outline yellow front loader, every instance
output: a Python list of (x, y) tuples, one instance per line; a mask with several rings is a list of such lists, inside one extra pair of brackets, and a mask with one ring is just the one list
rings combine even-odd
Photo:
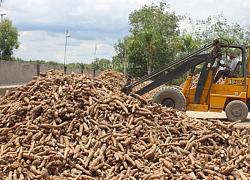
[[(158, 90), (153, 97), (152, 102), (161, 104), (168, 107), (172, 107), (176, 109), (183, 110), (210, 112), (220, 112), (225, 111), (227, 118), (232, 121), (242, 120), (246, 120), (250, 107), (250, 91), (249, 87), (250, 81), (250, 54), (249, 52), (250, 46), (221, 43), (217, 38), (213, 42), (202, 47), (196, 51), (180, 59), (158, 69), (150, 74), (143, 77), (139, 80), (132, 84), (130, 84), (131, 80), (128, 78), (126, 85), (122, 89), (122, 91), (128, 94), (131, 92), (132, 88), (153, 77), (162, 73), (162, 76), (145, 87), (144, 87), (135, 93), (142, 95), (163, 84), (187, 72), (189, 74), (182, 89), (175, 86), (167, 86)], [(232, 51), (237, 52), (238, 63), (235, 69), (234, 75), (230, 77), (226, 77), (222, 83), (218, 84), (214, 84), (214, 78), (220, 66), (219, 66), (223, 56)], [(195, 70), (198, 65), (203, 65), (199, 77), (198, 81), (195, 87), (191, 86), (193, 79)], [(168, 73), (164, 74), (165, 73), (168, 69)], [(209, 49), (209, 53), (205, 53), (208, 51)]]
[[(240, 53), (240, 59), (235, 69), (239, 72), (231, 77), (226, 77), (222, 83), (218, 84), (213, 83), (214, 77), (216, 73), (217, 67), (209, 68), (207, 75), (200, 77), (199, 82), (205, 84), (202, 87), (198, 85), (194, 88), (190, 88), (190, 84), (192, 79), (189, 75), (182, 90), (182, 92), (186, 100), (186, 110), (198, 111), (202, 111), (219, 112), (225, 111), (227, 118), (232, 121), (243, 120), (247, 118), (250, 107), (250, 92), (249, 85), (250, 81), (249, 77), (249, 63), (250, 59), (249, 52), (249, 46), (240, 45), (218, 44), (221, 46), (221, 50), (223, 53), (223, 48), (227, 49), (238, 49)], [(246, 55), (248, 50), (248, 58)], [(197, 98), (197, 91), (199, 95)]]

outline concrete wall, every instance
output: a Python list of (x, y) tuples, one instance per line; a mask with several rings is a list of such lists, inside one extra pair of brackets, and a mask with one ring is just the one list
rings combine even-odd
[[(21, 62), (17, 62), (0, 60), (0, 86), (13, 85), (13, 84), (17, 85), (24, 84), (32, 80), (32, 76), (38, 76), (40, 72), (42, 73), (52, 69), (57, 70), (64, 71), (64, 67), (62, 66), (51, 65), (37, 64), (27, 63)], [(77, 68), (66, 68), (66, 74), (70, 74), (73, 72), (77, 74), (81, 74), (82, 73), (86, 74), (90, 74), (93, 76), (97, 76), (99, 75), (101, 71), (96, 70), (92, 70)]]
[(18, 84), (26, 82), (29, 82), (31, 79), (31, 77), (37, 75), (37, 71), (36, 64), (32, 64), (16, 62), (7, 61), (1, 60), (0, 63), (0, 85), (14, 84)]

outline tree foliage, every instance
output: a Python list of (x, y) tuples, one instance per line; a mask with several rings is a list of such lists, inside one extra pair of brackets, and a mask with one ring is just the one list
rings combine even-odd
[(173, 60), (172, 58), (175, 53), (175, 49), (171, 45), (179, 35), (179, 26), (178, 24), (181, 18), (181, 17), (167, 11), (169, 7), (166, 3), (160, 2), (159, 6), (154, 4), (150, 6), (144, 5), (142, 8), (131, 13), (129, 16), (130, 32), (132, 34), (125, 39), (128, 57), (128, 61), (130, 64), (134, 64), (133, 69), (129, 69), (128, 72), (132, 74), (139, 76), (145, 75), (145, 72), (149, 74), (154, 70), (167, 63)]
[[(218, 14), (220, 15), (209, 16), (207, 19), (203, 20), (198, 19), (194, 21), (190, 18), (189, 17), (188, 22), (187, 24), (191, 25), (186, 29), (184, 30), (185, 32), (190, 34), (196, 42), (198, 42), (199, 46), (206, 43), (212, 42), (213, 39), (218, 38), (220, 39), (220, 41), (226, 44), (231, 44), (248, 45), (250, 41), (250, 27), (245, 27), (237, 23), (231, 22), (229, 23), (225, 17), (224, 18), (223, 14)], [(224, 61), (227, 61), (227, 55), (232, 52), (239, 56), (241, 52), (238, 50), (234, 50), (230, 49), (223, 52), (224, 57)]]
[(93, 61), (90, 65), (90, 69), (96, 70), (100, 70), (102, 71), (108, 69), (113, 69), (111, 63), (111, 61), (107, 59), (101, 58), (103, 59), (96, 58), (95, 61)]
[(16, 49), (18, 49), (20, 44), (18, 41), (18, 30), (17, 28), (12, 26), (12, 21), (8, 19), (4, 19), (0, 24), (0, 55), (1, 59), (7, 60), (11, 60), (12, 59), (11, 56), (13, 54), (13, 50)]
[(250, 40), (250, 27), (245, 27), (237, 23), (231, 22), (229, 23), (227, 19), (222, 15), (224, 14), (217, 14), (219, 15), (215, 15), (207, 17), (207, 19), (203, 20), (202, 19), (198, 19), (195, 21), (190, 18), (188, 18), (187, 22), (188, 20), (189, 27), (185, 29), (185, 32), (191, 34), (195, 40), (199, 41), (199, 42), (204, 44), (205, 43), (211, 42), (212, 40), (216, 38), (220, 38), (221, 40), (231, 44), (249, 44)]

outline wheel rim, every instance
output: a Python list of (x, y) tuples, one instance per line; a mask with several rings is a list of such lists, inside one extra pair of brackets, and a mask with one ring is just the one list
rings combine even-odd
[(232, 121), (242, 120), (242, 121), (246, 119), (248, 115), (249, 111), (247, 105), (243, 102), (239, 100), (234, 100), (230, 102), (227, 105), (225, 111), (226, 109), (226, 115), (229, 120)]
[(162, 105), (168, 107), (173, 107), (174, 108), (175, 107), (175, 103), (174, 100), (170, 98), (167, 98), (162, 101)]
[(241, 108), (236, 106), (237, 107), (233, 107), (231, 110), (231, 114), (235, 117), (238, 118), (236, 117), (241, 117), (242, 113), (242, 109)]

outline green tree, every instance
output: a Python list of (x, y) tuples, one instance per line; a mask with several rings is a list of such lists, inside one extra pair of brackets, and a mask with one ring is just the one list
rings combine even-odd
[(103, 70), (101, 71), (108, 69), (113, 69), (111, 63), (111, 61), (107, 59), (101, 58), (103, 59), (96, 58), (95, 61), (90, 64), (91, 69), (98, 70)]
[[(124, 72), (124, 66), (121, 64), (125, 63), (125, 50), (124, 52), (125, 45), (124, 41), (120, 40), (118, 40), (118, 43), (114, 45), (114, 48), (117, 54), (114, 56), (113, 56), (112, 60), (112, 64), (116, 65), (114, 66), (113, 67), (112, 69), (113, 69), (120, 72)], [(125, 36), (124, 40), (126, 38)]]
[(200, 45), (198, 41), (196, 41), (193, 37), (193, 35), (189, 34), (187, 35), (183, 35), (181, 38), (181, 51), (186, 53), (187, 54), (188, 54), (199, 48), (199, 44)]
[(190, 18), (188, 18), (188, 20), (187, 24), (189, 24), (189, 27), (185, 29), (186, 32), (191, 34), (194, 38), (196, 40), (200, 42), (200, 44), (204, 44), (209, 42), (213, 42), (211, 41), (216, 38), (220, 38), (224, 43), (239, 44), (249, 44), (250, 40), (250, 27), (244, 27), (237, 23), (229, 23), (225, 17), (224, 17), (223, 14), (222, 14), (210, 16), (205, 20), (197, 19), (194, 21)]
[(113, 69), (113, 65), (114, 66), (111, 62), (110, 60), (106, 59), (102, 58), (104, 59), (100, 59), (98, 62), (98, 69), (102, 71), (108, 69)]
[[(218, 38), (220, 39), (220, 41), (226, 44), (233, 44), (248, 45), (250, 42), (250, 27), (245, 27), (237, 23), (229, 23), (225, 17), (224, 18), (223, 14), (219, 14), (219, 15), (210, 16), (206, 19), (205, 20), (201, 20), (199, 19), (194, 22), (190, 17), (187, 24), (191, 25), (187, 28), (191, 29), (188, 31), (185, 28), (184, 32), (189, 32), (193, 37), (195, 41), (199, 43), (201, 45), (207, 43), (211, 43), (213, 39)], [(227, 62), (227, 55), (232, 52), (233, 52), (238, 55), (240, 55), (240, 51), (235, 51), (227, 49), (224, 49), (223, 56), (223, 60)]]
[(145, 75), (145, 72), (149, 74), (154, 70), (172, 61), (176, 54), (175, 49), (171, 47), (171, 43), (179, 36), (179, 27), (178, 23), (182, 18), (181, 16), (177, 16), (173, 13), (168, 12), (169, 7), (165, 2), (160, 2), (159, 6), (153, 4), (150, 6), (145, 5), (140, 9), (131, 13), (129, 17), (130, 30), (131, 36), (128, 37), (129, 41), (127, 46), (128, 62), (134, 64), (134, 66), (128, 70), (132, 75), (136, 75), (140, 76)]
[(0, 58), (6, 60), (12, 60), (11, 55), (13, 54), (13, 50), (16, 49), (18, 49), (20, 44), (18, 41), (18, 30), (17, 28), (12, 26), (12, 21), (8, 19), (4, 19), (3, 22), (0, 23)]

